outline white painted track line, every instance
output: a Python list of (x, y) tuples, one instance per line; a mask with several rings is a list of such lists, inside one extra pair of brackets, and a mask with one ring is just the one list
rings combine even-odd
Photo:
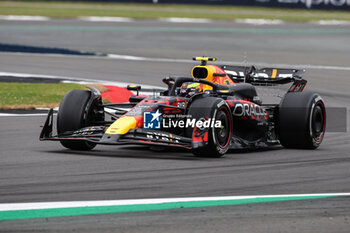
[(31, 116), (46, 116), (49, 114), (47, 113), (41, 113), (25, 114), (20, 114), (4, 113), (0, 113), (0, 118), (1, 116), (4, 117), (15, 117), (22, 116), (26, 117)]
[(179, 202), (213, 201), (234, 200), (248, 199), (265, 198), (279, 198), (302, 197), (324, 197), (328, 196), (331, 197), (350, 196), (350, 193), (324, 193), (320, 194), (296, 194), (276, 195), (236, 196), (202, 197), (178, 198), (170, 198), (148, 199), (141, 199), (119, 200), (114, 200), (82, 201), (60, 202), (48, 202), (26, 203), (18, 203), (0, 204), (0, 211), (26, 210), (41, 209), (61, 208), (80, 207), (107, 206), (129, 205), (148, 204), (174, 203)]
[[(113, 85), (121, 87), (125, 87), (128, 85), (141, 85), (141, 84), (135, 83), (118, 82), (114, 81), (106, 80), (101, 80), (85, 79), (72, 77), (60, 76), (46, 75), (36, 74), (20, 73), (4, 72), (0, 72), (0, 76), (9, 76), (27, 78), (35, 77), (37, 78), (56, 79), (63, 80), (60, 82), (64, 83), (68, 83), (87, 84), (96, 83), (106, 85)], [(161, 88), (165, 88), (160, 86), (146, 85), (142, 85), (143, 88), (150, 88), (148, 89), (157, 88)]]
[[(75, 83), (84, 85), (85, 83), (87, 86), (94, 83), (97, 84), (108, 85), (122, 87), (126, 88), (128, 84), (129, 85), (141, 85), (136, 83), (117, 82), (105, 80), (98, 80), (84, 79), (71, 77), (57, 76), (48, 75), (32, 74), (18, 73), (4, 72), (0, 72), (0, 77), (4, 76), (27, 78), (37, 77), (35, 78), (57, 79), (62, 80), (61, 83)], [(0, 117), (7, 117), (28, 116), (47, 116), (47, 113), (0, 113)], [(145, 89), (164, 89), (165, 91), (165, 87), (149, 85), (143, 85), (142, 83), (142, 87)], [(149, 92), (140, 90), (139, 94), (144, 95), (149, 95), (153, 93)], [(35, 110), (50, 110), (48, 109), (39, 108)], [(53, 109), (58, 111), (58, 108)]]
[[(94, 22), (134, 22), (138, 20), (142, 21), (144, 19), (139, 19), (126, 17), (100, 16), (81, 16), (74, 19), (83, 21)], [(163, 18), (154, 19), (162, 22), (177, 23), (200, 23), (198, 24), (207, 23), (212, 23), (218, 21), (206, 18), (193, 18), (171, 17), (167, 17)], [(262, 25), (279, 25), (284, 24), (289, 22), (281, 20), (261, 19), (248, 18), (246, 19), (238, 19), (231, 21), (240, 24), (249, 24), (257, 26)], [(44, 16), (38, 16), (16, 15), (0, 15), (0, 20), (17, 21), (47, 21), (57, 19)], [(344, 20), (320, 20), (316, 21), (310, 21), (306, 23), (313, 24), (329, 26), (350, 25), (350, 21)]]
[(19, 16), (13, 15), (6, 15), (4, 16), (0, 16), (0, 20), (18, 21), (47, 21), (51, 19), (49, 17), (41, 16), (27, 16), (23, 15)]
[(104, 17), (94, 16), (90, 16), (88, 17), (78, 17), (78, 19), (83, 21), (98, 22), (133, 22), (136, 21), (132, 18), (122, 17)]
[[(247, 64), (243, 62), (227, 61), (223, 61), (219, 60), (218, 63), (228, 65), (247, 65), (252, 64), (257, 66), (285, 68), (306, 69), (327, 70), (331, 70), (350, 71), (350, 66), (333, 66), (325, 65), (303, 64), (290, 64), (274, 63), (256, 62), (252, 61)], [(112, 59), (123, 60), (138, 61), (161, 62), (165, 62), (188, 63), (193, 63), (193, 61), (189, 59), (185, 59), (163, 58), (156, 58), (136, 56), (125, 55), (115, 54), (108, 54), (105, 56), (80, 56), (74, 55), (74, 57), (89, 59), (97, 59), (95, 58), (104, 59)], [(71, 55), (53, 54), (39, 54), (31, 53), (30, 56), (35, 56), (66, 57), (64, 56), (72, 57)], [(18, 55), (28, 55), (28, 53), (15, 53)], [(0, 75), (5, 74), (7, 72), (0, 72)], [(1, 54), (14, 54), (10, 53), (4, 52)], [(39, 75), (35, 77), (40, 77)], [(56, 76), (52, 76), (53, 78)], [(74, 78), (69, 78), (72, 79)]]
[(237, 23), (249, 24), (258, 25), (277, 25), (284, 24), (284, 21), (280, 20), (276, 20), (260, 19), (238, 19), (234, 21)]
[[(334, 70), (350, 71), (350, 67), (336, 66), (321, 65), (303, 64), (285, 64), (271, 63), (253, 62), (249, 62), (257, 66), (275, 67), (284, 68), (306, 69)], [(193, 61), (189, 59), (182, 59), (160, 58), (154, 58), (135, 56), (124, 55), (112, 54), (108, 54), (107, 57), (112, 59), (127, 60), (141, 61), (166, 62), (188, 63), (193, 63)], [(248, 64), (242, 62), (224, 61), (218, 61), (218, 63), (228, 65), (246, 65)]]
[(318, 21), (313, 21), (309, 23), (312, 23), (321, 25), (325, 25), (329, 26), (334, 25), (334, 26), (339, 25), (350, 25), (350, 21), (340, 20), (320, 20)]
[(159, 18), (158, 20), (165, 22), (176, 23), (209, 23), (213, 22), (213, 20), (204, 18), (183, 18), (172, 17), (168, 18)]

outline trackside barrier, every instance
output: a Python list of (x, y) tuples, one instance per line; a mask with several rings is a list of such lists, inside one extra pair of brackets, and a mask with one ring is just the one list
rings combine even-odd
[(217, 5), (224, 5), (247, 6), (273, 7), (283, 8), (302, 9), (313, 9), (336, 10), (350, 10), (350, 0), (97, 0), (80, 0), (78, 1), (93, 2), (119, 2), (124, 3), (143, 3), (166, 4), (194, 4)]

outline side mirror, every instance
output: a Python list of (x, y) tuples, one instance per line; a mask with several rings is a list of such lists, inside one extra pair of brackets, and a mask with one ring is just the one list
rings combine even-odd
[(217, 94), (222, 95), (233, 95), (233, 91), (231, 90), (217, 90), (217, 92), (216, 90)]
[(141, 91), (141, 86), (135, 85), (128, 85), (127, 88), (127, 90), (133, 91), (137, 91), (137, 97), (139, 94), (140, 89)]
[(134, 95), (130, 96), (129, 101), (129, 102), (133, 103), (137, 103), (145, 99), (147, 97), (143, 96), (139, 96)]

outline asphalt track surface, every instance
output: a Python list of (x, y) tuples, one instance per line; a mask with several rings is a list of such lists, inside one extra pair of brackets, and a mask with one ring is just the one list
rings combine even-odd
[[(193, 157), (188, 151), (172, 150), (154, 151), (142, 146), (124, 146), (120, 147), (98, 146), (92, 152), (74, 152), (64, 149), (56, 142), (39, 142), (38, 137), (44, 116), (0, 117), (0, 203), (11, 203), (55, 201), (110, 200), (148, 198), (282, 194), (323, 193), (350, 192), (350, 136), (348, 132), (328, 132), (319, 150), (287, 150), (279, 147), (272, 150), (234, 151), (219, 159), (206, 159)], [(68, 20), (56, 20), (48, 22), (0, 22), (0, 43), (52, 47), (158, 58), (173, 58), (184, 59), (199, 55), (216, 56), (222, 60), (243, 61), (245, 55), (249, 63), (307, 64), (321, 66), (350, 67), (350, 27), (306, 25), (293, 23), (274, 26), (254, 26), (224, 22), (208, 24), (174, 24), (151, 21), (128, 23), (91, 23)], [(350, 198), (343, 197), (326, 199), (255, 204), (236, 206), (168, 210), (161, 211), (9, 221), (0, 222), (0, 232), (248, 232), (350, 232)], [(188, 75), (192, 64), (179, 62), (118, 60), (94, 57), (73, 57), (0, 53), (0, 71), (22, 73), (43, 74), (159, 85), (159, 80), (166, 75)], [(324, 98), (327, 106), (349, 108), (350, 71), (342, 69), (312, 68), (307, 71), (305, 78), (310, 81), (309, 90), (318, 91)], [(224, 28), (233, 32), (213, 31), (212, 28)], [(200, 32), (193, 29), (202, 28)]]

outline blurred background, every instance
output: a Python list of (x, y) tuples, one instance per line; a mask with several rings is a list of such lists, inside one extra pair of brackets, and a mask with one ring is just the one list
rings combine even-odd
[[(153, 198), (241, 195), (256, 195), (349, 192), (349, 120), (346, 116), (350, 108), (350, 0), (182, 0), (94, 1), (0, 1), (0, 202), (7, 203), (54, 201), (111, 200)], [(263, 67), (306, 69), (304, 78), (308, 80), (307, 90), (318, 92), (323, 98), (329, 111), (329, 122), (338, 122), (342, 127), (337, 131), (329, 127), (320, 150), (290, 150), (284, 149), (241, 151), (230, 153), (222, 159), (200, 159), (185, 151), (172, 150), (156, 152), (144, 147), (117, 147), (99, 146), (93, 152), (66, 151), (57, 143), (41, 143), (38, 139), (48, 108), (57, 107), (64, 94), (71, 89), (84, 89), (87, 83), (92, 83), (104, 93), (132, 82), (150, 88), (162, 86), (161, 79), (170, 75), (190, 76), (194, 56), (210, 56), (219, 59), (212, 64), (255, 65), (258, 69)], [(0, 222), (0, 231), (7, 232), (94, 232), (317, 232), (349, 232), (349, 197), (312, 201), (286, 202), (226, 207), (202, 208), (115, 215), (84, 216)], [(119, 95), (122, 89), (116, 89)]]
[[(169, 75), (188, 75), (193, 64), (190, 59), (194, 56), (210, 56), (217, 57), (219, 62), (229, 64), (253, 64), (261, 68), (268, 66), (307, 69), (306, 76), (314, 90), (324, 92), (348, 93), (350, 20), (349, 1), (341, 0), (208, 0), (201, 1), (197, 0), (188, 1), (180, 0), (150, 0), (128, 1), (108, 0), (104, 1), (0, 1), (0, 72), (67, 77), (73, 78), (158, 85), (162, 77)], [(26, 97), (8, 94), (8, 87), (1, 89), (2, 108), (7, 108), (15, 103), (24, 108), (26, 104), (19, 101)], [(50, 102), (48, 106), (57, 105), (62, 95), (62, 90)], [(26, 107), (43, 106), (44, 97)], [(35, 88), (28, 96), (32, 96), (39, 89)], [(10, 93), (24, 91), (16, 89)], [(2, 81), (10, 81), (4, 77)]]

